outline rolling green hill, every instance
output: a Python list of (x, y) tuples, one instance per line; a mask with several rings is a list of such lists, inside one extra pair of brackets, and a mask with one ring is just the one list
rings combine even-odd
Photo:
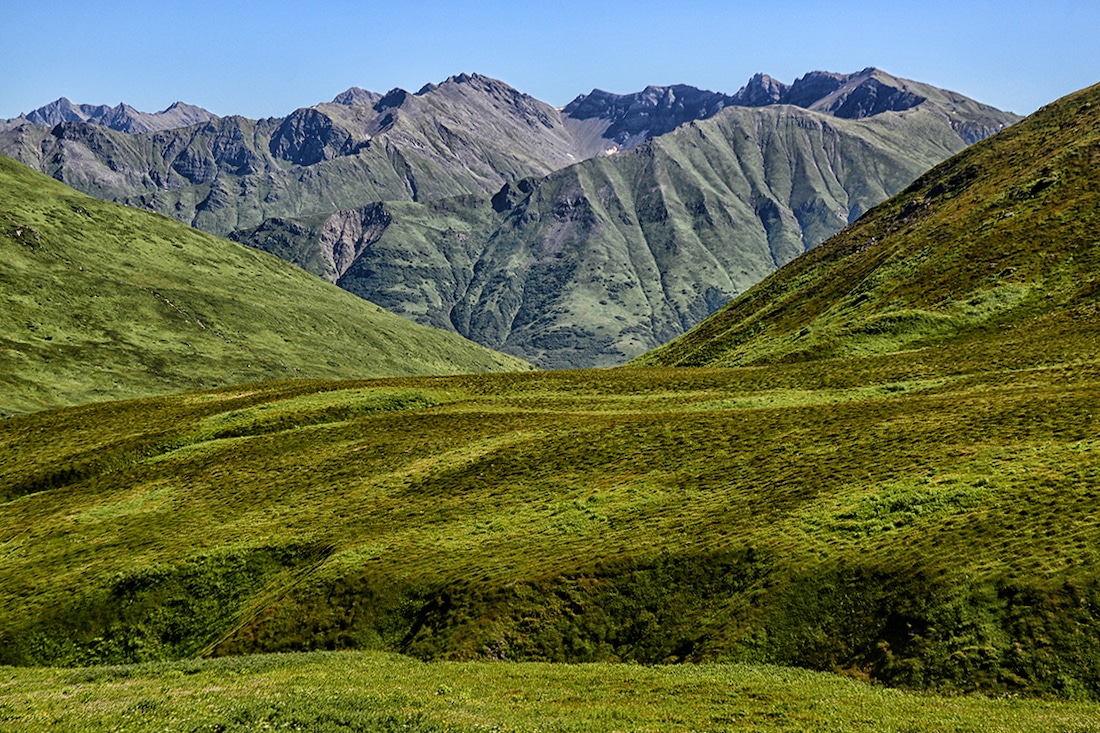
[(959, 365), (950, 352), (732, 370), (641, 369), (492, 375), (396, 381), (279, 383), (35, 413), (0, 422), (0, 586), (0, 663), (68, 665), (314, 649), (387, 649), (425, 658), (567, 661), (751, 661), (836, 671), (908, 687), (1100, 698), (1100, 644), (1090, 630), (1100, 623), (1100, 518), (1093, 512), (1100, 461), (1090, 413), (1100, 396), (1100, 366), (1091, 350), (1061, 364)]
[(0, 313), (0, 412), (12, 413), (95, 400), (112, 399), (291, 376), (352, 377), (447, 373), (525, 368), (519, 360), (484, 349), (455, 335), (411, 324), (273, 257), (193, 230), (159, 215), (96, 201), (7, 158), (0, 157), (0, 272), (4, 300)]
[(638, 360), (639, 364), (728, 366), (891, 353), (953, 343), (963, 359), (1011, 360), (1022, 349), (1033, 359), (1044, 352), (1055, 362), (1081, 352), (1078, 333), (1093, 333), (1100, 259), (1100, 85), (1054, 102), (1006, 131), (976, 145), (925, 174), (902, 193), (878, 207), (825, 244), (780, 271), (682, 337)]

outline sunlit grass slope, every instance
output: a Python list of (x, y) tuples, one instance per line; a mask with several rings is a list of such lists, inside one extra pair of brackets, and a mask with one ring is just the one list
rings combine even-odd
[(0, 155), (0, 403), (0, 414), (96, 400), (129, 397), (287, 376), (352, 377), (453, 373), (526, 368), (519, 360), (492, 352), (451, 334), (415, 326), (268, 255), (196, 231), (163, 217), (92, 199)]
[(385, 654), (344, 652), (302, 654), (80, 669), (7, 669), (0, 685), (0, 721), (6, 731), (213, 731), (298, 730), (322, 733), (380, 731), (544, 731), (597, 733), (603, 731), (757, 731), (801, 733), (867, 732), (1083, 733), (1100, 729), (1100, 708), (1095, 704), (965, 696), (942, 698), (884, 689), (819, 673), (749, 665), (695, 665), (668, 667), (599, 664), (581, 665), (453, 663), (425, 664)]
[(1002, 691), (1100, 699), (1100, 487), (1100, 447), (1091, 418), (1100, 396), (1097, 338), (1082, 334), (1059, 365), (1020, 348), (1000, 363), (933, 348), (913, 355), (729, 370), (651, 369), (494, 375), (360, 382), (291, 382), (40, 412), (0, 424), (0, 663), (78, 664), (310, 649), (391, 649), (424, 658), (656, 662), (731, 660), (797, 665), (921, 688)]
[(639, 359), (637, 363), (692, 366), (754, 364), (896, 352), (953, 342), (982, 350), (1049, 348), (1054, 354), (1068, 347), (1062, 340), (1081, 327), (1094, 328), (1100, 268), (1100, 84), (1061, 99), (993, 137), (970, 148), (921, 177), (910, 188), (876, 208), (828, 242), (790, 264), (684, 336)]

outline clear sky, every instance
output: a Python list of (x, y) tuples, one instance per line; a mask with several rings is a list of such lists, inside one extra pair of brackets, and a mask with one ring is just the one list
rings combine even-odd
[(810, 70), (852, 72), (873, 65), (893, 74), (951, 89), (1001, 108), (1025, 114), (1065, 94), (1100, 81), (1100, 3), (1096, 0), (926, 0), (903, 2), (653, 0), (552, 0), (379, 2), (266, 0), (262, 2), (125, 0), (34, 1), (0, 0), (0, 118), (10, 118), (64, 96), (75, 102), (114, 105), (122, 100), (144, 111), (157, 111), (180, 99), (222, 115), (277, 116), (331, 98), (352, 85), (383, 92), (398, 86), (413, 91), (457, 73), (476, 72), (496, 78), (557, 107), (594, 88), (625, 94), (653, 85), (683, 83), (732, 94), (759, 70), (788, 83)]

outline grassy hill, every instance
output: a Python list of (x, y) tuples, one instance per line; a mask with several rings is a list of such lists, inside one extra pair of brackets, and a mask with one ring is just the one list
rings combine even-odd
[(1046, 106), (1027, 119), (934, 168), (897, 196), (879, 206), (824, 245), (780, 271), (681, 338), (639, 359), (640, 364), (714, 365), (759, 364), (918, 350), (929, 345), (956, 344), (961, 360), (1016, 358), (1016, 351), (1045, 352), (1055, 361), (1068, 350), (1079, 351), (1076, 332), (1093, 330), (1100, 251), (1096, 234), (1100, 217), (1100, 86), (1095, 86)]
[(0, 318), (0, 413), (13, 413), (61, 405), (292, 376), (335, 377), (429, 374), (525, 368), (519, 360), (484, 349), (453, 334), (416, 326), (270, 256), (191, 229), (161, 216), (94, 200), (9, 159), (0, 157), (0, 282), (5, 293)]

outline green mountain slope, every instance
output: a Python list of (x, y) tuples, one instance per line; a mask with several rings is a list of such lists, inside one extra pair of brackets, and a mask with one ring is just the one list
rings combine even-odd
[(1100, 87), (1092, 87), (1041, 109), (1025, 121), (943, 163), (822, 246), (787, 266), (689, 333), (639, 360), (639, 364), (704, 365), (759, 364), (918, 350), (929, 345), (954, 344), (963, 358), (1010, 359), (1017, 349), (1048, 350), (1052, 357), (1075, 348), (1074, 333), (1093, 324), (1098, 272), (1097, 230), (1100, 220)]
[(280, 377), (307, 376), (336, 377), (429, 374), (523, 368), (519, 360), (489, 351), (452, 334), (413, 325), (270, 256), (195, 231), (163, 217), (92, 199), (4, 157), (0, 157), (0, 278), (4, 294), (0, 320), (0, 411), (8, 412)]
[(868, 119), (848, 120), (784, 105), (759, 109), (731, 107), (617, 155), (589, 160), (542, 178), (508, 185), (490, 201), (467, 197), (423, 204), (387, 203), (305, 219), (277, 220), (232, 235), (235, 240), (281, 255), (390, 310), (428, 324), (453, 329), (470, 339), (549, 368), (607, 366), (621, 363), (678, 336), (728, 301), (964, 146), (949, 118), (930, 106), (880, 114)]

